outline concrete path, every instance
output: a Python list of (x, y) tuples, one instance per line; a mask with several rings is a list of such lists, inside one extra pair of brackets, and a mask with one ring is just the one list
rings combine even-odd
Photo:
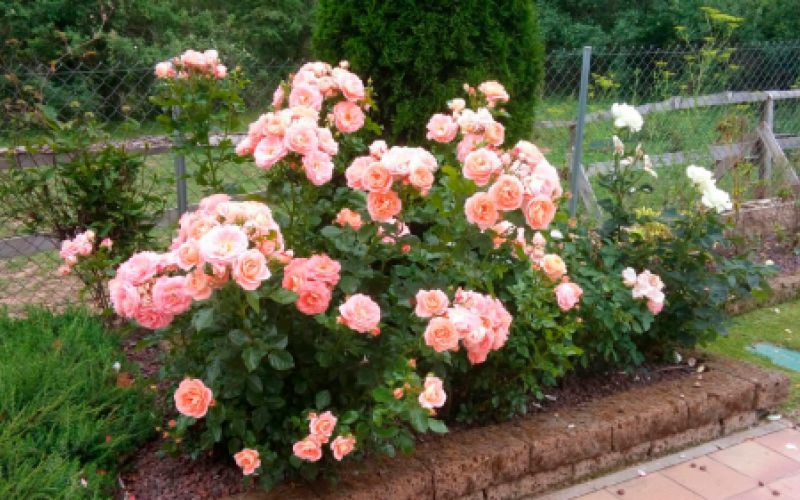
[(778, 421), (763, 425), (693, 448), (558, 491), (534, 498), (553, 500), (579, 499), (584, 500), (713, 500), (734, 499), (738, 500), (785, 499), (800, 500), (800, 434), (790, 422)]

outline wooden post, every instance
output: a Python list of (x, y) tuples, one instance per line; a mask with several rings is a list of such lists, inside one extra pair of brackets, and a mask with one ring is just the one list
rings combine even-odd
[[(767, 198), (770, 194), (770, 186), (772, 178), (772, 155), (769, 148), (761, 140), (759, 143), (759, 179), (760, 185), (757, 191), (757, 195), (761, 198)], [(762, 102), (761, 117), (761, 123), (769, 127), (769, 131), (773, 130), (774, 114), (774, 101), (771, 95), (768, 95), (766, 100)]]

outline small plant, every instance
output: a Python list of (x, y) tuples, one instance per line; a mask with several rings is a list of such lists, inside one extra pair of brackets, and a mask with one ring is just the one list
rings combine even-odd
[(244, 103), (241, 94), (247, 82), (238, 67), (229, 72), (227, 67), (221, 63), (216, 50), (201, 52), (188, 50), (179, 56), (156, 65), (155, 74), (160, 84), (150, 100), (164, 111), (157, 119), (174, 138), (173, 153), (177, 155), (185, 155), (196, 168), (189, 175), (193, 176), (197, 184), (205, 188), (208, 194), (216, 192), (238, 192), (241, 187), (225, 184), (223, 168), (242, 162), (234, 151), (234, 143), (231, 134), (239, 129)]
[[(12, 151), (9, 157), (11, 167), (0, 172), (0, 193), (4, 200), (0, 215), (20, 225), (25, 232), (47, 234), (57, 241), (73, 240), (81, 233), (93, 235), (99, 241), (113, 241), (113, 248), (109, 246), (88, 260), (89, 253), (81, 254), (82, 264), (73, 268), (95, 302), (101, 308), (108, 305), (107, 284), (111, 267), (126, 259), (134, 252), (152, 243), (152, 230), (163, 212), (163, 202), (153, 188), (158, 179), (148, 171), (143, 157), (128, 151), (124, 143), (114, 143), (90, 112), (68, 122), (61, 122), (50, 116), (44, 107), (36, 106), (17, 119), (36, 124), (48, 132), (31, 137), (18, 137), (25, 152), (18, 158), (29, 158), (37, 163), (31, 167), (22, 165)], [(36, 160), (44, 154), (49, 160)], [(68, 269), (63, 267), (60, 273), (65, 274)]]

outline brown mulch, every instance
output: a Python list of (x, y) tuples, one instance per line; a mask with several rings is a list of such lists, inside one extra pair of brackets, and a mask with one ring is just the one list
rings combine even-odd
[(800, 274), (800, 242), (793, 237), (784, 238), (779, 240), (775, 235), (770, 235), (764, 237), (760, 243), (759, 247), (755, 252), (759, 262), (765, 262), (770, 259), (778, 267), (780, 275), (791, 275)]

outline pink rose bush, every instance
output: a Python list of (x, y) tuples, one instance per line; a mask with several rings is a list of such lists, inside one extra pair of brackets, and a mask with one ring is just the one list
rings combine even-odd
[[(201, 200), (197, 209), (182, 215), (168, 252), (140, 251), (121, 264), (109, 287), (115, 312), (150, 330), (171, 349), (164, 373), (177, 389), (172, 393), (179, 415), (170, 445), (194, 453), (226, 445), (245, 476), (256, 475), (267, 487), (291, 477), (313, 477), (340, 461), (359, 459), (373, 452), (410, 451), (416, 433), (447, 432), (447, 422), (485, 422), (524, 413), (533, 399), (580, 363), (589, 367), (608, 346), (602, 334), (592, 336), (600, 323), (595, 311), (621, 304), (619, 317), (630, 318), (625, 341), (646, 330), (666, 301), (667, 289), (655, 274), (635, 274), (627, 287), (596, 268), (618, 263), (599, 237), (586, 233), (559, 208), (565, 196), (558, 173), (535, 144), (516, 138), (507, 145), (502, 106), (512, 98), (500, 82), (488, 81), (468, 90), (467, 99), (454, 98), (424, 126), (429, 143), (424, 146), (391, 145), (371, 135), (380, 129), (369, 121), (370, 91), (345, 62), (336, 67), (320, 62), (305, 64), (273, 92), (269, 110), (252, 123), (236, 147), (236, 162), (250, 162), (265, 171), (265, 188), (236, 200), (215, 190)], [(613, 229), (631, 239), (639, 235), (621, 224)], [(65, 246), (65, 255), (79, 254), (77, 243)], [(636, 266), (651, 256), (639, 255)], [(650, 315), (638, 300), (647, 300)], [(203, 187), (217, 186), (212, 178)]]
[(645, 299), (647, 302), (647, 307), (650, 312), (655, 315), (659, 314), (664, 307), (665, 295), (663, 291), (665, 286), (660, 277), (647, 270), (637, 274), (633, 268), (627, 267), (622, 273), (623, 282), (625, 286), (631, 288), (631, 294), (634, 299)]

